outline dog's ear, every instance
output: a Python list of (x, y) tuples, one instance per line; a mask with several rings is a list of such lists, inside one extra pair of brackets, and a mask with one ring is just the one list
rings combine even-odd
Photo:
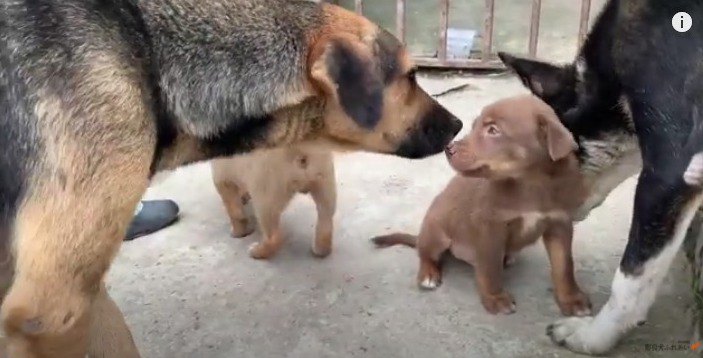
[(561, 123), (554, 112), (550, 110), (549, 112), (538, 114), (539, 127), (546, 139), (546, 144), (549, 155), (554, 162), (564, 158), (574, 151), (578, 149), (578, 145), (573, 136)]
[(378, 123), (382, 115), (383, 105), (383, 82), (373, 55), (368, 47), (357, 40), (344, 37), (338, 37), (325, 42), (322, 49), (317, 51), (317, 56), (313, 60), (310, 71), (311, 78), (320, 85), (325, 92), (337, 100), (346, 114), (350, 117), (361, 127), (371, 129)]
[(541, 98), (546, 98), (556, 95), (567, 87), (565, 83), (569, 76), (573, 76), (573, 73), (568, 66), (564, 67), (557, 66), (549, 63), (528, 59), (518, 57), (504, 52), (499, 52), (498, 55), (502, 62), (516, 73), (522, 82), (532, 93)]

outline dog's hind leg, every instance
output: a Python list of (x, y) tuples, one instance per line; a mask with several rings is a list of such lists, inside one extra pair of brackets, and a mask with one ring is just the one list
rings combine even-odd
[(28, 181), (28, 188), (14, 220), (13, 242), (15, 258), (15, 274), (13, 283), (2, 305), (2, 319), (9, 342), (9, 357), (84, 357), (88, 348), (91, 314), (105, 274), (119, 248), (136, 205), (147, 187), (156, 143), (155, 122), (146, 103), (149, 97), (143, 90), (140, 74), (106, 54), (86, 62), (82, 71), (63, 80), (69, 81), (62, 92), (38, 91), (36, 105), (32, 107), (42, 142), (41, 155)]
[(586, 317), (570, 318), (556, 322), (547, 328), (547, 333), (556, 344), (563, 345), (574, 351), (592, 354), (600, 354), (608, 352), (629, 329), (645, 322), (648, 311), (654, 300), (658, 289), (683, 241), (690, 223), (703, 198), (701, 194), (685, 184), (681, 175), (686, 168), (658, 167), (656, 171), (650, 166), (645, 166), (639, 178), (635, 196), (635, 209), (629, 238), (623, 258), (613, 280), (611, 296), (605, 305), (595, 317)]

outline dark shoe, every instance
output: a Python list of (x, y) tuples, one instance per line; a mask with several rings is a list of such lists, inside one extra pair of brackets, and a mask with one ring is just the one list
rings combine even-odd
[(125, 242), (142, 236), (150, 234), (169, 226), (178, 220), (179, 209), (178, 205), (172, 200), (151, 200), (140, 202), (140, 207), (133, 218), (127, 231)]

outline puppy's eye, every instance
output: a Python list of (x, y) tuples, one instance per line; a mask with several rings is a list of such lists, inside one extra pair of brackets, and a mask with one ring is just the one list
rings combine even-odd
[(414, 81), (416, 80), (417, 69), (413, 68), (406, 75), (409, 80)]
[(486, 129), (486, 133), (490, 136), (496, 136), (500, 135), (500, 131), (498, 127), (495, 125), (489, 125)]

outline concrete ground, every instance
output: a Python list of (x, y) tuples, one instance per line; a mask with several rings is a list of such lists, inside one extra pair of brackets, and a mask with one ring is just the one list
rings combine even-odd
[[(298, 196), (284, 214), (283, 223), (288, 240), (278, 256), (267, 262), (249, 259), (246, 247), (259, 238), (258, 233), (243, 239), (230, 239), (228, 219), (211, 182), (208, 164), (185, 167), (148, 191), (148, 198), (173, 198), (182, 208), (181, 222), (160, 232), (124, 244), (108, 277), (109, 288), (126, 316), (143, 357), (569, 357), (576, 356), (552, 345), (544, 333), (546, 325), (561, 316), (552, 298), (548, 261), (542, 244), (529, 248), (507, 272), (507, 287), (517, 300), (518, 313), (508, 316), (491, 316), (484, 311), (477, 295), (472, 267), (459, 262), (449, 262), (443, 284), (436, 292), (420, 292), (414, 282), (418, 262), (413, 250), (401, 247), (377, 250), (367, 241), (370, 237), (396, 230), (416, 232), (430, 202), (453, 174), (442, 155), (417, 161), (371, 154), (339, 154), (335, 160), (339, 194), (333, 255), (323, 260), (312, 257), (309, 250), (315, 218), (314, 206), (308, 197)], [(623, 250), (629, 226), (634, 180), (625, 181), (588, 219), (577, 226), (574, 247), (578, 281), (589, 292), (596, 308), (600, 308), (608, 297), (612, 275)], [(692, 352), (648, 352), (649, 345), (669, 345), (688, 340), (690, 292), (683, 259), (675, 262), (646, 324), (629, 335), (612, 356), (693, 356)], [(480, 77), (422, 78), (420, 82), (434, 94), (465, 83), (469, 86), (437, 98), (464, 121), (467, 127), (483, 106), (499, 98), (524, 92), (517, 80), (511, 77)]]

